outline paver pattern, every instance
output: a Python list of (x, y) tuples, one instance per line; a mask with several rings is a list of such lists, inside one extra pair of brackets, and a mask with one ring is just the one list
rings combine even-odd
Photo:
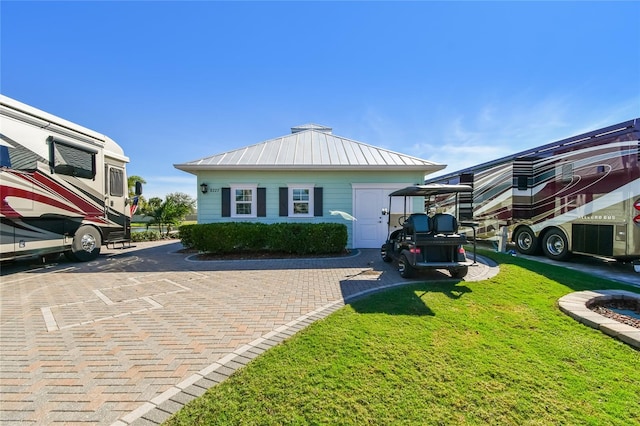
[[(190, 261), (187, 255), (179, 253), (180, 242), (140, 243), (132, 248), (107, 250), (95, 261), (87, 263), (61, 262), (47, 266), (19, 263), (3, 267), (0, 286), (0, 423), (4, 425), (43, 424), (139, 425), (160, 423), (185, 404), (228, 376), (257, 356), (315, 321), (338, 309), (354, 297), (382, 288), (406, 283), (390, 265), (381, 261), (377, 250), (361, 250), (355, 256), (327, 259), (232, 261)], [(498, 268), (480, 263), (471, 268), (467, 280), (480, 280), (495, 274)], [(449, 279), (448, 274), (433, 271), (420, 279)]]

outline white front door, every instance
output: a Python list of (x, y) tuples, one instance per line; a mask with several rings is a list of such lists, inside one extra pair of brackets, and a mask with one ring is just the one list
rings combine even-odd
[[(382, 215), (382, 210), (389, 207), (389, 194), (395, 190), (408, 186), (403, 184), (392, 185), (386, 184), (381, 184), (377, 187), (371, 184), (363, 187), (354, 185), (353, 191), (354, 197), (354, 215), (356, 219), (353, 223), (353, 244), (354, 248), (380, 248), (386, 240), (388, 231), (388, 221), (390, 216)], [(395, 210), (395, 202), (391, 210)]]

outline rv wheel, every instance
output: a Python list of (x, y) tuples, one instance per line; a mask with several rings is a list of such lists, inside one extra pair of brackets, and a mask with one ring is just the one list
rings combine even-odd
[(398, 270), (402, 278), (410, 278), (414, 276), (415, 274), (415, 270), (411, 265), (405, 255), (401, 255), (398, 261)]
[(101, 237), (99, 232), (93, 226), (84, 225), (79, 228), (74, 237), (72, 244), (71, 255), (78, 261), (90, 261), (96, 259), (100, 253), (101, 245)]
[(530, 228), (525, 227), (517, 230), (515, 234), (514, 239), (516, 246), (517, 251), (523, 254), (531, 255), (537, 253), (539, 248), (538, 239)]
[(567, 239), (563, 232), (557, 229), (552, 229), (546, 233), (543, 239), (542, 246), (545, 255), (550, 259), (559, 261), (566, 260), (570, 255), (568, 243)]

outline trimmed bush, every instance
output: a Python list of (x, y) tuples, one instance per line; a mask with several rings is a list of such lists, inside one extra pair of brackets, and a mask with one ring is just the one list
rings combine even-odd
[(131, 239), (133, 242), (154, 241), (160, 240), (161, 238), (160, 232), (155, 230), (145, 230), (147, 231), (133, 232), (131, 234)]
[(297, 223), (280, 223), (272, 224), (241, 222), (227, 222), (223, 223), (199, 224), (182, 225), (179, 229), (180, 240), (185, 247), (208, 253), (223, 254), (242, 252), (270, 252), (304, 254), (323, 254), (340, 253), (345, 249), (347, 238), (347, 229), (345, 225), (332, 223), (315, 223), (311, 224)]

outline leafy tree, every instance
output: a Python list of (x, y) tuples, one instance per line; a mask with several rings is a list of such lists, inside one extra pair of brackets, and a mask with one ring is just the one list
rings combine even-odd
[(172, 226), (176, 226), (180, 224), (188, 214), (193, 213), (195, 207), (196, 201), (187, 194), (178, 192), (167, 195), (164, 201), (157, 197), (149, 198), (144, 210), (144, 214), (152, 217), (152, 223), (157, 224), (160, 232), (162, 235), (162, 225), (166, 226), (166, 236), (170, 233)]
[(160, 207), (160, 206), (163, 202), (162, 198), (156, 197), (151, 197), (147, 202), (145, 206), (142, 210), (142, 214), (150, 216), (153, 216), (153, 212)]

